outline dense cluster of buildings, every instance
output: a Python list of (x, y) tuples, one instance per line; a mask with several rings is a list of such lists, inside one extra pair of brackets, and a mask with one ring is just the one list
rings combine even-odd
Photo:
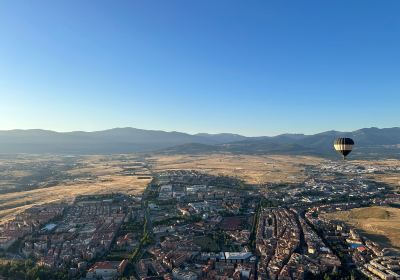
[(383, 248), (376, 243), (363, 236), (354, 228), (340, 221), (328, 220), (319, 214), (340, 210), (346, 210), (360, 206), (356, 203), (342, 203), (336, 204), (313, 207), (305, 214), (306, 219), (316, 228), (322, 233), (322, 237), (328, 242), (329, 246), (335, 248), (336, 252), (341, 255), (342, 260), (347, 266), (355, 268), (368, 278), (373, 279), (400, 279), (399, 271), (400, 273), (399, 259), (397, 257), (389, 256), (391, 252), (385, 248)]
[(139, 278), (144, 279), (151, 277), (161, 277), (168, 279), (255, 279), (255, 273), (256, 257), (249, 247), (252, 223), (257, 203), (257, 195), (246, 191), (238, 190), (236, 181), (228, 178), (221, 178), (192, 171), (178, 171), (162, 172), (157, 177), (159, 184), (153, 190), (157, 194), (149, 204), (149, 218), (153, 224), (152, 232), (156, 241), (145, 250), (151, 257), (141, 259), (135, 267)]
[(258, 265), (258, 274), (261, 279), (304, 279), (308, 272), (317, 275), (331, 268), (340, 266), (341, 264), (339, 260), (324, 243), (318, 235), (307, 223), (296, 210), (284, 208), (267, 208), (261, 210), (257, 230), (256, 249), (260, 257)]
[(134, 235), (129, 233), (122, 236), (118, 236), (121, 225), (130, 220), (134, 211), (133, 202), (128, 196), (120, 195), (112, 195), (110, 196), (80, 196), (70, 205), (62, 205), (52, 204), (33, 207), (16, 216), (14, 220), (8, 222), (0, 226), (2, 245), (5, 250), (18, 239), (20, 245), (17, 249), (20, 255), (32, 258), (36, 260), (37, 265), (55, 269), (69, 269), (69, 276), (81, 275), (88, 269), (88, 278), (103, 275), (122, 275), (127, 263), (126, 259), (116, 262), (94, 262), (109, 253), (112, 246), (124, 247), (129, 245)]
[(371, 279), (376, 280), (384, 279), (385, 280), (400, 280), (400, 257), (392, 256), (388, 257), (378, 257), (365, 264), (361, 270), (365, 275)]
[(98, 196), (80, 196), (71, 204), (51, 204), (32, 207), (0, 226), (0, 249), (7, 250), (14, 244), (19, 244), (16, 253), (25, 258), (33, 258), (38, 265), (54, 269), (68, 269), (70, 279), (118, 279), (124, 277), (143, 280), (158, 279), (186, 280), (209, 279), (254, 279), (281, 280), (321, 278), (326, 274), (336, 273), (348, 276), (350, 271), (357, 270), (359, 279), (363, 277), (374, 279), (400, 279), (400, 258), (388, 256), (388, 251), (363, 236), (353, 228), (341, 222), (325, 219), (323, 213), (350, 209), (371, 203), (399, 202), (399, 196), (388, 191), (385, 186), (378, 185), (365, 179), (364, 174), (381, 171), (374, 167), (361, 168), (355, 165), (339, 164), (327, 161), (322, 166), (309, 166), (304, 169), (308, 177), (302, 184), (270, 185), (266, 188), (255, 186), (243, 186), (237, 179), (223, 176), (214, 176), (190, 170), (171, 170), (158, 173), (141, 198), (117, 194)]
[(6, 250), (10, 248), (18, 239), (22, 238), (27, 235), (41, 230), (44, 225), (52, 220), (61, 216), (65, 208), (65, 205), (57, 204), (49, 204), (45, 205), (39, 206), (34, 206), (17, 215), (14, 219), (6, 222), (0, 225), (0, 249)]
[(400, 168), (395, 165), (392, 166), (388, 165), (377, 165), (357, 164), (353, 162), (350, 164), (343, 164), (343, 162), (337, 161), (328, 161), (320, 166), (322, 172), (326, 171), (330, 172), (333, 171), (337, 173), (346, 174), (371, 174), (375, 173), (394, 172), (400, 172)]
[(77, 264), (83, 261), (89, 261), (105, 253), (109, 250), (117, 232), (126, 215), (123, 203), (115, 203), (113, 199), (104, 199), (102, 200), (85, 200), (77, 202), (72, 206), (67, 208), (62, 220), (53, 227), (46, 229), (39, 235), (30, 235), (24, 238), (24, 245), (22, 251), (27, 256), (32, 256), (40, 260), (40, 264), (50, 267), (59, 267), (68, 262), (72, 262)]

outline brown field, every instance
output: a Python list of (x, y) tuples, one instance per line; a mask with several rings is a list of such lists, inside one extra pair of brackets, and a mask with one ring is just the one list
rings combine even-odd
[(3, 220), (10, 218), (19, 212), (34, 205), (39, 204), (47, 203), (55, 201), (67, 201), (72, 200), (75, 196), (85, 194), (94, 194), (120, 192), (130, 194), (138, 194), (142, 192), (151, 179), (137, 179), (136, 176), (122, 176), (106, 175), (99, 177), (99, 182), (91, 183), (79, 183), (68, 185), (60, 185), (53, 187), (45, 188), (22, 192), (17, 192), (0, 195), (0, 204), (8, 209), (0, 211), (0, 219)]
[[(94, 194), (120, 192), (130, 194), (140, 194), (151, 180), (150, 173), (147, 169), (142, 168), (139, 173), (149, 175), (150, 179), (142, 179), (137, 175), (123, 175), (118, 173), (123, 170), (124, 165), (135, 164), (136, 160), (127, 160), (122, 163), (119, 159), (115, 159), (104, 156), (89, 156), (79, 160), (80, 167), (78, 168), (66, 171), (66, 173), (76, 175), (83, 175), (79, 179), (63, 182), (55, 186), (35, 189), (33, 190), (13, 192), (4, 194), (0, 194), (0, 222), (4, 221), (11, 218), (21, 211), (34, 205), (57, 201), (71, 201), (75, 196), (85, 194)], [(85, 179), (85, 174), (88, 174), (92, 177)]]
[[(217, 154), (213, 155), (152, 156), (144, 161), (152, 163), (150, 172), (146, 167), (140, 167), (143, 163), (144, 159), (139, 159), (134, 155), (94, 156), (87, 156), (81, 157), (75, 162), (76, 166), (62, 173), (76, 179), (62, 180), (53, 186), (40, 187), (32, 190), (11, 192), (0, 194), (0, 222), (12, 218), (16, 214), (34, 205), (57, 201), (71, 201), (76, 195), (118, 192), (130, 194), (140, 194), (151, 180), (151, 171), (157, 171), (169, 169), (192, 169), (216, 175), (224, 175), (238, 177), (251, 184), (272, 183), (291, 183), (300, 182), (305, 179), (304, 165), (315, 165), (320, 163), (321, 159), (312, 157), (290, 156), (262, 156), (242, 155)], [(36, 165), (50, 162), (55, 165), (63, 167), (63, 158), (49, 155), (42, 156), (23, 156), (11, 159), (0, 160), (0, 166), (7, 167), (12, 163), (22, 168), (0, 172), (0, 187), (5, 189), (13, 184), (12, 178), (18, 178), (34, 174), (25, 165)], [(124, 174), (120, 172), (127, 168), (136, 168), (137, 174)], [(148, 177), (143, 180), (143, 176)]]
[(148, 159), (151, 163), (151, 169), (155, 171), (179, 169), (189, 169), (196, 170), (216, 175), (223, 175), (237, 177), (250, 184), (277, 183), (292, 183), (301, 182), (305, 180), (304, 165), (318, 165), (323, 159), (305, 156), (258, 155), (243, 155), (221, 154), (214, 154), (212, 155), (164, 155), (154, 156)]
[[(250, 184), (281, 183), (295, 183), (302, 182), (307, 178), (303, 168), (308, 165), (319, 165), (324, 159), (306, 156), (256, 155), (213, 154), (211, 155), (154, 155), (144, 159), (134, 155), (92, 156), (82, 156), (77, 159), (74, 166), (62, 172), (74, 179), (62, 179), (54, 185), (47, 186), (45, 185), (32, 190), (11, 192), (0, 194), (0, 222), (13, 217), (17, 213), (34, 205), (63, 200), (70, 201), (76, 196), (82, 194), (92, 194), (118, 192), (130, 194), (140, 194), (147, 185), (151, 181), (151, 172), (175, 169), (189, 169), (217, 175), (223, 175), (237, 177)], [(49, 162), (63, 169), (64, 159), (61, 157), (49, 155), (41, 156), (20, 156), (10, 159), (0, 159), (0, 167), (4, 171), (0, 171), (0, 189), (6, 190), (14, 185), (13, 178), (28, 177), (35, 173), (25, 166), (45, 164)], [(375, 179), (396, 186), (400, 186), (399, 173), (392, 172), (387, 174), (370, 174), (371, 179)], [(354, 161), (364, 165), (400, 166), (400, 161), (384, 160), (386, 161)], [(125, 174), (121, 172), (129, 168), (137, 170), (135, 174)], [(14, 169), (7, 168), (13, 164), (23, 167)], [(145, 167), (142, 163), (149, 163), (149, 169)], [(144, 176), (150, 178), (143, 179)]]
[(341, 220), (353, 226), (361, 231), (367, 237), (384, 247), (393, 247), (400, 250), (400, 209), (388, 207), (374, 207), (356, 208), (349, 211), (340, 211), (323, 215), (328, 219)]
[[(385, 183), (391, 186), (395, 189), (400, 190), (400, 172), (395, 172), (385, 171), (385, 173), (383, 174), (369, 174), (368, 177), (374, 180)], [(385, 159), (387, 160), (365, 161), (366, 160), (360, 161), (352, 161), (355, 163), (360, 164), (366, 166), (386, 167), (395, 168), (400, 168), (400, 160), (394, 159)]]

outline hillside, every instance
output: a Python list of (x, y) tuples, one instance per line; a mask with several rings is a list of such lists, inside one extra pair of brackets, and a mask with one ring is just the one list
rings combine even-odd
[[(212, 153), (218, 151), (239, 154), (271, 154), (294, 155), (307, 155), (327, 157), (337, 157), (337, 153), (334, 151), (332, 143), (336, 137), (352, 137), (356, 144), (350, 158), (357, 159), (396, 158), (400, 158), (400, 128), (387, 128), (383, 129), (373, 128), (366, 128), (350, 132), (329, 131), (313, 135), (293, 134), (285, 134), (272, 137), (266, 137), (248, 138), (245, 140), (228, 143), (212, 145), (203, 144), (201, 150), (202, 153)], [(176, 153), (180, 154), (191, 153), (196, 150), (194, 146), (189, 144), (183, 145), (162, 150), (161, 153), (172, 154)]]
[(123, 153), (152, 151), (169, 147), (190, 143), (208, 144), (211, 145), (236, 140), (241, 138), (235, 135), (225, 134), (207, 134), (191, 135), (187, 133), (137, 129), (135, 128), (116, 128), (108, 130), (89, 132), (78, 131), (72, 132), (57, 132), (37, 129), (31, 130), (18, 130), (0, 131), (0, 153), (61, 153), (84, 154), (100, 154)]
[(248, 137), (240, 135), (227, 133), (215, 134), (200, 133), (195, 135), (175, 131), (171, 132), (130, 128), (116, 128), (102, 131), (86, 132), (81, 131), (69, 132), (58, 132), (43, 130), (18, 130), (0, 131), (0, 153), (48, 153), (71, 154), (102, 154), (148, 152), (155, 152), (165, 154), (202, 154), (219, 152), (239, 154), (271, 154), (294, 155), (308, 155), (328, 157), (337, 157), (332, 145), (334, 138), (344, 136), (353, 138), (356, 144), (351, 155), (352, 158), (400, 158), (400, 128), (394, 128), (365, 128), (351, 132), (328, 131), (312, 135), (296, 134), (284, 134), (272, 137), (265, 136), (259, 137)]

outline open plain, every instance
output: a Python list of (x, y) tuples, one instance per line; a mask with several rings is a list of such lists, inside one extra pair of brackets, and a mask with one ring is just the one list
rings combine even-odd
[(400, 209), (389, 207), (380, 207), (372, 206), (374, 207), (357, 208), (347, 211), (341, 211), (325, 214), (325, 217), (329, 219), (341, 220), (353, 226), (364, 233), (369, 238), (384, 247), (393, 247), (400, 250)]
[(152, 178), (148, 170), (136, 156), (128, 155), (100, 156), (83, 156), (75, 157), (49, 156), (19, 156), (15, 159), (1, 159), (0, 164), (0, 180), (1, 184), (0, 203), (0, 221), (4, 221), (13, 217), (18, 213), (34, 205), (58, 201), (72, 201), (77, 195), (86, 194), (97, 194), (119, 192), (130, 194), (140, 194)]
[(265, 155), (246, 155), (224, 154), (213, 154), (209, 155), (156, 155), (146, 159), (149, 161), (151, 169), (155, 171), (184, 169), (182, 170), (195, 170), (214, 175), (220, 175), (236, 177), (243, 180), (249, 184), (284, 183), (299, 183), (304, 181), (306, 177), (304, 171), (305, 166), (310, 165), (317, 165), (324, 161), (324, 159), (308, 156)]

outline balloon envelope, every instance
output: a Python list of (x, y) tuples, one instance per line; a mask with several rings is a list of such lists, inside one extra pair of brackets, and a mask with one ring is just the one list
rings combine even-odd
[(337, 138), (334, 142), (334, 146), (335, 150), (343, 155), (343, 157), (346, 157), (352, 150), (354, 143), (354, 141), (350, 138)]

